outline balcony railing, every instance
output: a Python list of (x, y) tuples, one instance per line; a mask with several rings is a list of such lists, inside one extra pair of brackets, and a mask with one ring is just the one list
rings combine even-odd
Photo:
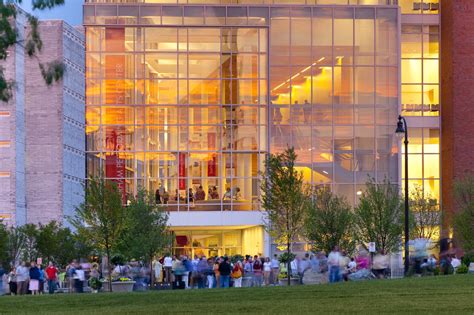
[(269, 5), (275, 4), (276, 5), (398, 5), (398, 0), (160, 0), (90, 0), (86, 0), (87, 3), (128, 3), (126, 4), (135, 3), (172, 4), (201, 4), (212, 5), (216, 4), (221, 5), (236, 5), (240, 4), (249, 5), (260, 5), (264, 4)]

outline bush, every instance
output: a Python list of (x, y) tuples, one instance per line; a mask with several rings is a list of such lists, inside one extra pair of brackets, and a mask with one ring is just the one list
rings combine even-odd
[(286, 264), (292, 261), (296, 258), (296, 254), (292, 253), (285, 252), (279, 257), (279, 261), (282, 263)]
[(462, 264), (457, 268), (456, 273), (457, 274), (467, 274), (468, 272), (468, 266), (464, 265), (466, 264)]

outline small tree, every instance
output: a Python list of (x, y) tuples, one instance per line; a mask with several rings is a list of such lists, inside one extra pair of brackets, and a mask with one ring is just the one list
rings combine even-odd
[(85, 201), (76, 209), (76, 213), (74, 217), (70, 219), (71, 224), (75, 227), (82, 238), (88, 240), (100, 252), (106, 255), (108, 264), (107, 265), (110, 291), (112, 290), (111, 277), (112, 271), (110, 262), (111, 254), (115, 250), (125, 224), (125, 212), (122, 203), (122, 196), (115, 182), (105, 180), (102, 178), (92, 178), (87, 182), (85, 193)]
[(17, 263), (20, 260), (21, 254), (23, 250), (25, 242), (25, 236), (23, 232), (18, 228), (14, 227), (9, 227), (7, 228), (8, 238), (7, 253), (8, 257), (8, 261), (13, 264)]
[(73, 259), (77, 257), (78, 250), (77, 249), (74, 235), (69, 228), (64, 228), (55, 221), (52, 221), (45, 225), (40, 224), (38, 228), (37, 243), (37, 247), (39, 255), (48, 261), (54, 261), (61, 266), (64, 266)]
[(455, 199), (459, 209), (454, 218), (455, 235), (457, 236), (466, 252), (474, 252), (474, 174), (470, 174), (461, 179), (456, 181), (454, 187)]
[(412, 214), (409, 219), (412, 223), (411, 235), (414, 239), (418, 238), (433, 239), (439, 231), (441, 220), (439, 209), (439, 205), (436, 199), (432, 198), (428, 193), (424, 193), (422, 187), (416, 186), (410, 193), (410, 210)]
[(152, 262), (154, 255), (169, 243), (168, 223), (168, 214), (163, 211), (162, 207), (156, 205), (155, 198), (144, 190), (139, 190), (137, 197), (132, 199), (130, 204), (127, 209), (126, 214), (126, 220), (125, 229), (123, 230), (119, 246), (119, 251), (127, 257), (143, 261), (150, 264), (151, 273), (153, 276), (152, 267)]
[(353, 217), (352, 208), (345, 198), (333, 194), (329, 189), (322, 188), (316, 190), (313, 196), (313, 202), (308, 211), (308, 216), (305, 223), (306, 233), (306, 237), (312, 244), (313, 250), (323, 250), (328, 253), (337, 245), (342, 249), (350, 253), (354, 252), (355, 245), (353, 223)]
[[(309, 188), (304, 183), (302, 173), (296, 169), (295, 164), (297, 156), (293, 148), (289, 148), (280, 154), (269, 154), (265, 162), (265, 172), (262, 177), (262, 182), (261, 186), (262, 194), (262, 206), (265, 212), (264, 224), (267, 231), (277, 242), (281, 242), (285, 244), (288, 256), (290, 255), (292, 242), (303, 233), (305, 215), (311, 204)], [(291, 262), (288, 262), (288, 285), (290, 284)]]
[(9, 266), (8, 247), (8, 230), (1, 220), (0, 221), (0, 265), (3, 266), (6, 270)]
[(371, 178), (366, 184), (366, 189), (363, 193), (358, 206), (355, 209), (354, 221), (356, 226), (356, 231), (358, 238), (366, 249), (369, 242), (375, 242), (378, 249), (388, 253), (396, 251), (400, 248), (401, 239), (403, 228), (403, 208), (397, 185), (392, 184), (386, 179), (379, 185)]
[(24, 235), (24, 239), (22, 251), (22, 256), (23, 260), (29, 262), (34, 261), (38, 258), (37, 241), (38, 231), (36, 225), (32, 224), (25, 224), (25, 225), (18, 227), (18, 231)]

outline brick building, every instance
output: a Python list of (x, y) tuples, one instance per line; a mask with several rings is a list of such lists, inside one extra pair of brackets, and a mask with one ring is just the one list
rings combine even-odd
[[(38, 56), (40, 61), (44, 63), (59, 59), (65, 64), (65, 74), (61, 81), (48, 87), (41, 75), (37, 59), (26, 56), (22, 45), (18, 44), (10, 50), (10, 54), (4, 65), (7, 77), (15, 82), (15, 86), (12, 99), (8, 103), (0, 102), (0, 216), (6, 223), (20, 225), (26, 223), (44, 223), (55, 220), (63, 223), (65, 216), (73, 213), (74, 209), (83, 199), (83, 183), (85, 175), (84, 152), (85, 141), (84, 126), (84, 38), (83, 34), (66, 23), (59, 21), (41, 21), (39, 28), (43, 43), (43, 50)], [(28, 32), (25, 14), (20, 11), (15, 22), (20, 34), (20, 39), (24, 38)]]

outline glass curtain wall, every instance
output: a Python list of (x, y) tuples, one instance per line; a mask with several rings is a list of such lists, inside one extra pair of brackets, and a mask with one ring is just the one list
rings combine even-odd
[(396, 182), (398, 178), (398, 160), (393, 139), (398, 107), (398, 56), (397, 9), (352, 8), (301, 8), (271, 8), (271, 15), (269, 61), (270, 67), (270, 78), (271, 152), (280, 152), (288, 146), (294, 146), (298, 155), (298, 167), (303, 172), (305, 180), (313, 185), (328, 185), (338, 194), (346, 196), (351, 203), (355, 202), (369, 176), (379, 181), (388, 178)]
[(267, 146), (266, 140), (267, 32), (266, 28), (236, 27), (208, 28), (195, 27), (87, 27), (87, 121), (88, 167), (90, 174), (102, 174), (117, 182), (124, 195), (135, 194), (138, 187), (144, 187), (157, 195), (157, 202), (166, 202), (169, 210), (258, 210), (258, 176)]

